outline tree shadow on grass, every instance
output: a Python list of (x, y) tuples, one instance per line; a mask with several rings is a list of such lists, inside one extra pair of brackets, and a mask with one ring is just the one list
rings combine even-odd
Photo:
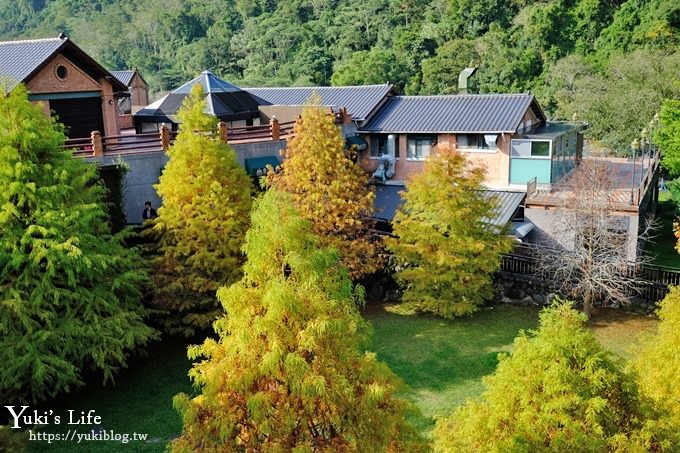
[(445, 415), (469, 398), (479, 395), (483, 388), (482, 377), (493, 373), (498, 362), (498, 353), (510, 351), (514, 339), (521, 329), (536, 328), (538, 317), (538, 310), (528, 307), (499, 306), (484, 309), (470, 317), (447, 320), (424, 314), (395, 313), (387, 311), (385, 305), (369, 304), (363, 314), (373, 324), (374, 334), (372, 340), (373, 351), (401, 378), (408, 387), (406, 394), (420, 409), (423, 414), (412, 421), (424, 434), (434, 426), (434, 416)]
[[(201, 341), (170, 337), (149, 345), (146, 355), (133, 357), (128, 360), (128, 367), (119, 372), (113, 384), (101, 385), (102, 377), (94, 373), (84, 377), (88, 385), (40, 405), (39, 411), (50, 410), (61, 417), (61, 424), (39, 427), (40, 432), (64, 434), (75, 427), (80, 434), (90, 433), (93, 429), (102, 429), (121, 434), (134, 432), (148, 435), (148, 441), (127, 443), (99, 441), (83, 442), (29, 442), (29, 451), (42, 452), (92, 452), (115, 452), (119, 451), (162, 452), (168, 440), (180, 434), (182, 428), (181, 419), (172, 404), (173, 396), (181, 392), (192, 393), (193, 389), (187, 374), (192, 364), (186, 354), (187, 345)], [(101, 419), (100, 428), (95, 425), (68, 426), (69, 409), (77, 416), (93, 409)]]

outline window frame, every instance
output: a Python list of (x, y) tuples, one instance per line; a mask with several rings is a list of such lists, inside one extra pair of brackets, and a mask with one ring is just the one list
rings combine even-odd
[[(512, 139), (510, 146), (510, 155), (511, 159), (523, 159), (552, 160), (554, 152), (553, 147), (553, 141), (544, 139)], [(548, 143), (548, 154), (543, 156), (539, 155), (533, 155), (533, 143)], [(529, 148), (530, 155), (519, 155), (515, 154), (514, 148), (513, 144), (519, 144), (522, 143), (529, 143), (530, 149)]]
[[(437, 143), (437, 135), (417, 134), (412, 134), (407, 136), (406, 157), (406, 161), (423, 161), (427, 159), (431, 154), (432, 149)], [(423, 155), (422, 151), (420, 157), (417, 156), (417, 152), (419, 145), (422, 146), (421, 142), (429, 142), (428, 144), (427, 155)], [(416, 154), (415, 156), (411, 156), (410, 149), (411, 151), (411, 144), (412, 140), (414, 143)]]
[[(387, 143), (389, 134), (372, 134), (370, 137), (370, 145), (369, 149), (368, 156), (370, 160), (379, 160), (382, 153), (378, 150), (384, 149), (386, 150)], [(394, 133), (395, 137), (395, 159), (399, 159), (400, 154), (399, 143), (399, 135)], [(374, 144), (378, 145), (376, 146), (379, 154), (373, 155), (374, 150)], [(381, 146), (380, 144), (384, 144)]]
[[(498, 144), (493, 148), (489, 147), (486, 141), (486, 135), (499, 135), (497, 134), (466, 133), (456, 134), (456, 149), (461, 152), (472, 153), (477, 153), (494, 154), (498, 152)], [(461, 145), (460, 136), (466, 136), (466, 142), (469, 136), (477, 136), (477, 144), (482, 143), (487, 147), (472, 146), (468, 145)]]

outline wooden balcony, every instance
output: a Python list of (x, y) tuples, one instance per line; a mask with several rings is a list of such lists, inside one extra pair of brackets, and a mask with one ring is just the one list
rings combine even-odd
[[(62, 147), (71, 150), (75, 157), (89, 158), (96, 157), (107, 157), (123, 155), (166, 152), (176, 139), (177, 133), (169, 130), (165, 125), (158, 132), (135, 134), (127, 134), (111, 136), (102, 136), (99, 131), (93, 131), (90, 138), (67, 139)], [(294, 134), (294, 122), (280, 123), (275, 119), (268, 124), (263, 125), (228, 128), (224, 122), (219, 122), (217, 134), (223, 142), (230, 144), (251, 143), (270, 141), (286, 140)]]

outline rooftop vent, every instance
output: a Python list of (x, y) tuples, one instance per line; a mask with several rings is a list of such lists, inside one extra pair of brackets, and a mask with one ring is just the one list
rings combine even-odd
[(477, 67), (469, 67), (462, 70), (459, 75), (458, 80), (458, 90), (459, 94), (465, 94), (469, 93), (469, 78), (477, 71)]

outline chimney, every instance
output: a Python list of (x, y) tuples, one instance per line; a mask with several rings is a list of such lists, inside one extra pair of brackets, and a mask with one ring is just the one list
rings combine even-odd
[(459, 75), (458, 80), (458, 94), (465, 94), (469, 93), (469, 78), (477, 71), (477, 67), (469, 67), (462, 70)]

